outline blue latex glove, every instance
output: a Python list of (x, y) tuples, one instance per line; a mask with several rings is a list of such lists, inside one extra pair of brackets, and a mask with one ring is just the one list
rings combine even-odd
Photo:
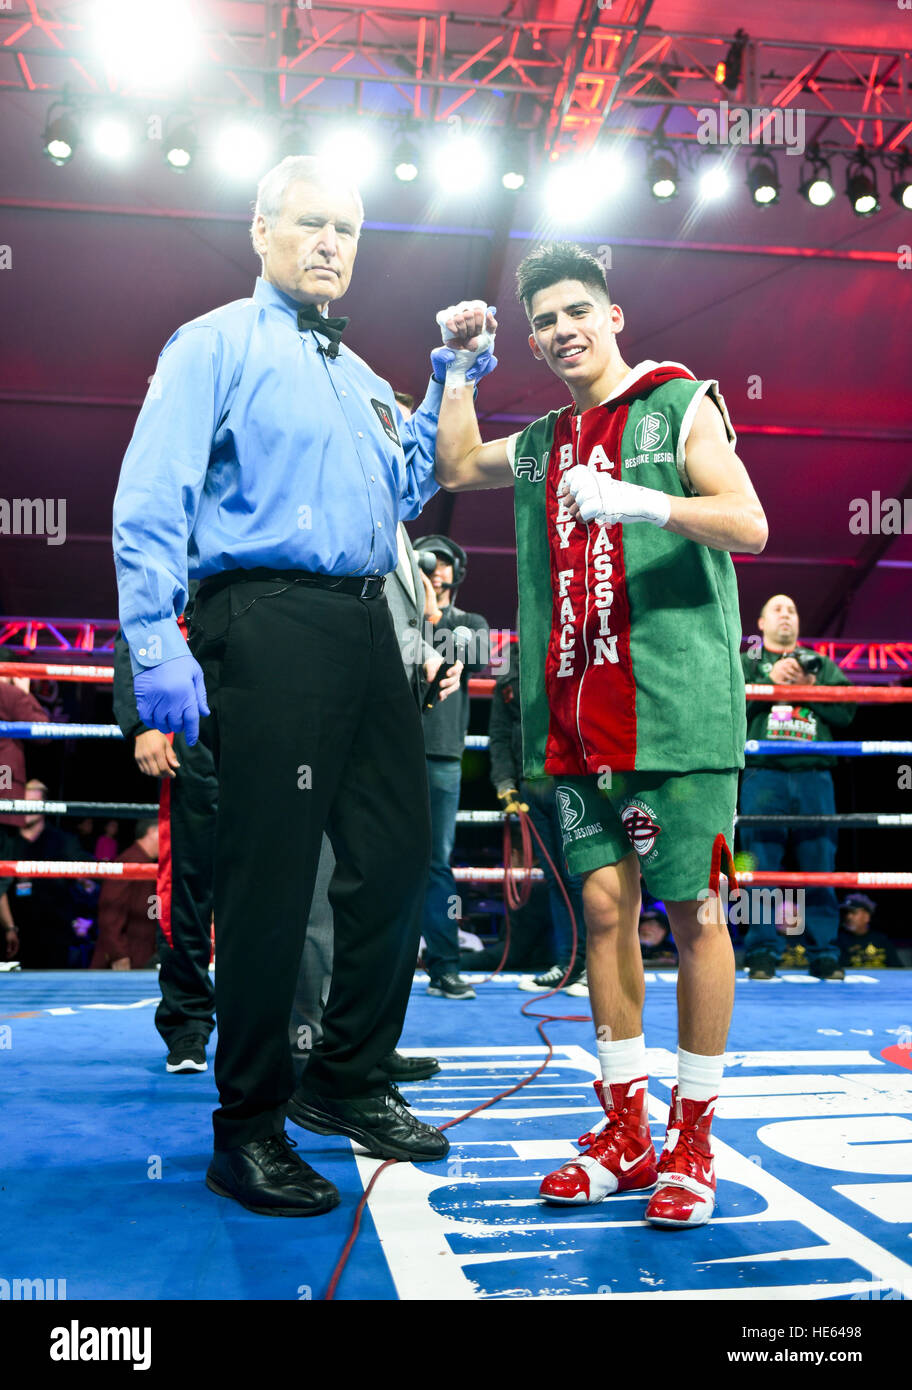
[(184, 733), (189, 746), (198, 742), (200, 715), (210, 715), (202, 669), (189, 653), (134, 674), (134, 689), (139, 717), (148, 726), (167, 733)]
[[(433, 378), (440, 384), (445, 384), (447, 368), (455, 359), (456, 353), (451, 349), (441, 346), (431, 352), (431, 361)], [(485, 349), (471, 366), (466, 371), (466, 381), (471, 382), (476, 382), (496, 368), (499, 362), (490, 349)]]

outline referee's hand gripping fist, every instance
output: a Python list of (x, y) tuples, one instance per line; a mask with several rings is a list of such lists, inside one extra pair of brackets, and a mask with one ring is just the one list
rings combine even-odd
[(443, 384), (449, 377), (454, 381), (461, 378), (473, 384), (497, 367), (497, 359), (493, 354), (496, 329), (496, 309), (479, 300), (462, 302), (439, 311), (436, 318), (445, 345), (432, 351), (431, 360), (434, 379)]

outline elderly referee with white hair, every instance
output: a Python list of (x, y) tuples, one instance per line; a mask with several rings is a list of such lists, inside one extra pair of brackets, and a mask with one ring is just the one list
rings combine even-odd
[[(437, 487), (433, 460), (442, 382), (455, 354), (441, 347), (432, 355), (435, 377), (412, 420), (401, 422), (391, 387), (341, 341), (348, 320), (325, 316), (350, 283), (364, 213), (358, 191), (312, 157), (288, 157), (261, 180), (251, 234), (263, 267), (251, 297), (211, 311), (178, 329), (163, 350), (122, 467), (114, 510), (114, 541), (122, 628), (129, 645), (139, 714), (145, 724), (196, 741), (200, 728), (216, 759), (219, 787), (214, 896), (218, 1041), (214, 1070), (219, 1093), (208, 1187), (264, 1215), (306, 1216), (328, 1210), (340, 1200), (336, 1188), (300, 1159), (284, 1132), (285, 1116), (318, 1133), (348, 1135), (379, 1156), (428, 1161), (447, 1154), (446, 1137), (413, 1116), (378, 1064), (399, 1041), (414, 967), (430, 849), (427, 782), (420, 719), (406, 676), (382, 586), (397, 562), (397, 522), (417, 516)], [(329, 892), (334, 917), (335, 958), (322, 1045), (295, 1094), (287, 1030), (324, 829), (338, 861)], [(476, 380), (497, 363), (477, 334), (495, 323), (476, 302), (449, 311), (445, 336), (459, 352), (462, 379)], [(187, 644), (177, 623), (187, 598), (188, 577), (201, 580)]]

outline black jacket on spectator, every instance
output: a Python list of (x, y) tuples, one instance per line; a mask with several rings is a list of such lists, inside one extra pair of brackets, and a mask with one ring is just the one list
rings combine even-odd
[[(749, 754), (746, 760), (746, 767), (769, 767), (792, 772), (830, 768), (837, 764), (836, 756), (810, 752), (814, 741), (830, 741), (849, 725), (855, 716), (857, 706), (853, 703), (830, 703), (818, 705), (803, 703), (792, 708), (793, 717), (791, 724), (800, 726), (801, 734), (791, 735), (804, 737), (808, 743), (808, 753), (775, 755), (771, 754)], [(742, 669), (746, 684), (771, 684), (770, 671), (780, 658), (792, 653), (770, 652), (765, 647), (756, 657), (747, 652), (741, 654)], [(776, 735), (770, 728), (774, 706), (768, 701), (750, 701), (747, 706), (747, 740), (764, 740)], [(850, 681), (833, 661), (821, 654), (821, 666), (814, 681), (819, 686), (851, 685)]]
[(870, 930), (862, 935), (841, 929), (837, 937), (840, 949), (840, 963), (844, 967), (876, 969), (887, 967), (901, 967), (901, 961), (892, 940), (882, 932)]
[[(79, 911), (76, 880), (68, 878), (21, 877), (0, 882), (0, 892), (7, 890), (12, 917), (20, 936), (19, 960), (24, 969), (66, 969), (69, 963), (68, 950), (73, 941), (72, 923)], [(72, 861), (86, 858), (78, 840), (70, 833), (46, 824), (43, 831), (35, 840), (29, 841), (15, 830), (0, 831), (0, 858), (19, 860)]]
[(442, 653), (448, 665), (450, 656), (458, 655), (445, 636), (458, 627), (466, 627), (477, 635), (469, 655), (477, 659), (466, 662), (459, 689), (423, 715), (423, 727), (426, 753), (433, 756), (459, 758), (463, 755), (469, 719), (469, 703), (468, 680), (486, 668), (490, 663), (488, 623), (481, 615), (463, 611), (451, 603), (442, 610), (442, 615), (436, 627), (425, 623), (424, 636), (429, 643)]

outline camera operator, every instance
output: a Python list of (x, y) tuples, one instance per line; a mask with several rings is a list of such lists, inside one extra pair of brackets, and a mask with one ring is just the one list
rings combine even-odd
[[(835, 815), (835, 804), (831, 769), (836, 757), (813, 752), (812, 744), (833, 739), (833, 730), (844, 730), (855, 716), (855, 704), (842, 703), (813, 705), (749, 701), (747, 739), (807, 742), (807, 754), (748, 755), (740, 791), (740, 814)], [(769, 598), (757, 622), (763, 639), (762, 650), (741, 653), (746, 684), (798, 685), (847, 685), (851, 683), (830, 659), (798, 644), (799, 616), (792, 598), (781, 594)], [(832, 825), (805, 828), (771, 825), (739, 828), (740, 842), (758, 871), (775, 871), (781, 868), (789, 842), (801, 872), (833, 872), (838, 834)], [(805, 943), (809, 974), (822, 979), (844, 979), (837, 936), (839, 923), (837, 898), (832, 887), (805, 889)], [(785, 947), (774, 921), (761, 921), (757, 891), (751, 891), (750, 925), (745, 942), (745, 959), (750, 979), (771, 979)]]
[(461, 767), (469, 718), (468, 680), (489, 665), (489, 628), (483, 616), (459, 609), (454, 602), (455, 592), (465, 577), (467, 558), (464, 550), (446, 535), (433, 534), (413, 541), (420, 567), (430, 579), (442, 617), (435, 626), (425, 625), (425, 638), (449, 665), (459, 659), (464, 663), (459, 689), (443, 704), (438, 702), (424, 712), (422, 721), (428, 775), (432, 837), (431, 864), (424, 906), (422, 931), (426, 944), (425, 962), (429, 977), (428, 994), (453, 1000), (475, 998), (475, 990), (459, 975), (458, 906), (460, 899), (450, 865), (461, 786)]

